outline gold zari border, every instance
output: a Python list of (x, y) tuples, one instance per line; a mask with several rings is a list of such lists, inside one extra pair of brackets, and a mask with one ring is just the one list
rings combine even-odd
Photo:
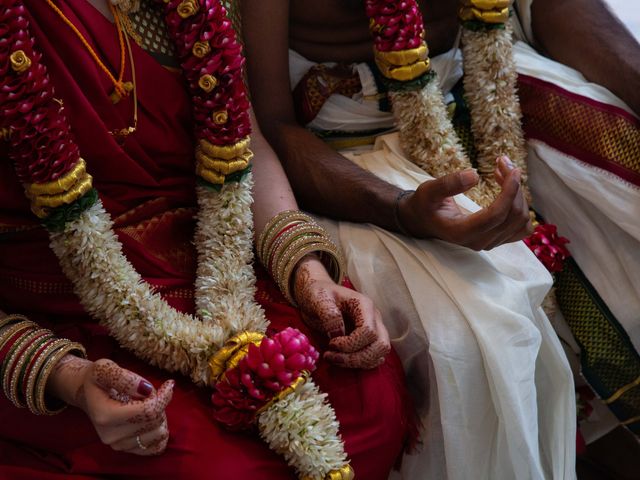
[(524, 118), (525, 131), (532, 129), (564, 145), (579, 145), (580, 149), (630, 171), (640, 176), (640, 128), (627, 119), (614, 113), (598, 109), (587, 103), (571, 98), (548, 86), (538, 85), (521, 76), (518, 83), (518, 87)]

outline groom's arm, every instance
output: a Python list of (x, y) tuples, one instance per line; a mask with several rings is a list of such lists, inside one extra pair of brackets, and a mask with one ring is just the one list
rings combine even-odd
[(532, 29), (538, 45), (552, 58), (578, 70), (590, 81), (603, 85), (626, 102), (640, 116), (640, 44), (606, 5), (603, 0), (534, 0), (532, 7)]

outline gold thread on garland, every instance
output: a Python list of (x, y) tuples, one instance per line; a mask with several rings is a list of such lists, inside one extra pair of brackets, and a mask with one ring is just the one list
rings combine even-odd
[(199, 9), (199, 2), (196, 0), (184, 0), (177, 6), (177, 12), (181, 18), (185, 19), (195, 14)]
[(192, 48), (192, 54), (198, 58), (204, 58), (211, 50), (210, 46), (208, 42), (198, 41), (199, 42), (195, 42)]
[(218, 81), (213, 75), (209, 74), (204, 74), (206, 75), (201, 76), (198, 82), (199, 87), (207, 93), (210, 93), (217, 85)]
[(228, 119), (228, 112), (225, 110), (219, 110), (212, 113), (212, 120), (215, 124), (220, 125), (227, 123)]
[(292, 393), (303, 385), (307, 382), (309, 376), (309, 372), (305, 370), (288, 386), (284, 388), (278, 392), (264, 405), (256, 411), (256, 416), (260, 415), (275, 403), (281, 400), (288, 395)]
[(41, 195), (51, 195), (63, 193), (82, 180), (88, 175), (86, 169), (86, 162), (81, 156), (73, 167), (67, 173), (55, 180), (49, 182), (26, 184), (25, 187), (30, 197)]
[(23, 50), (17, 50), (10, 55), (10, 59), (11, 67), (16, 73), (22, 73), (29, 69), (32, 63), (30, 58), (27, 56)]
[(230, 160), (240, 156), (246, 152), (250, 145), (250, 137), (246, 137), (230, 145), (216, 145), (209, 142), (205, 139), (200, 139), (199, 144), (204, 152), (209, 156), (226, 160)]

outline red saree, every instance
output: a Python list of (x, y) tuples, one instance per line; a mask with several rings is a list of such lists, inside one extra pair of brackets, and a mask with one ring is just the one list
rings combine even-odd
[[(194, 252), (192, 244), (195, 202), (190, 107), (180, 76), (165, 69), (145, 52), (133, 45), (138, 87), (139, 113), (138, 130), (121, 147), (107, 131), (128, 127), (133, 119), (131, 98), (113, 106), (108, 97), (112, 85), (68, 27), (40, 0), (26, 0), (33, 33), (66, 111), (76, 139), (101, 198), (114, 221), (117, 234), (131, 263), (176, 309), (193, 312)], [(101, 478), (113, 476), (128, 478), (208, 478), (273, 479), (295, 478), (292, 470), (255, 435), (228, 433), (212, 423), (208, 390), (196, 387), (184, 378), (177, 378), (175, 393), (167, 412), (171, 437), (166, 453), (154, 458), (118, 453), (101, 443), (84, 412), (71, 408), (55, 417), (35, 417), (25, 410), (15, 409), (4, 397), (0, 398), (0, 478), (22, 479)], [(21, 187), (5, 155), (0, 150), (0, 310), (21, 313), (67, 337), (82, 342), (92, 359), (107, 357), (146, 377), (156, 385), (174, 376), (147, 365), (118, 347), (105, 330), (85, 314), (48, 245), (48, 235), (35, 221)], [(408, 429), (409, 407), (400, 363), (393, 352), (382, 366), (372, 371), (354, 371), (332, 367), (321, 361), (313, 379), (327, 393), (341, 423), (341, 433), (358, 479), (384, 479), (401, 452)], [(119, 52), (115, 28), (85, 0), (60, 0), (56, 2), (114, 72), (118, 66)], [(324, 342), (303, 326), (297, 311), (287, 304), (268, 278), (259, 270), (258, 300), (264, 307), (273, 329), (279, 330), (291, 325), (304, 331), (321, 351)]]

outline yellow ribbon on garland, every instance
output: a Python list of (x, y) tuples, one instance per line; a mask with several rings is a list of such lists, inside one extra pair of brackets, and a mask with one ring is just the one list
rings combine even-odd
[(210, 383), (213, 384), (223, 375), (226, 370), (235, 368), (241, 359), (248, 351), (249, 344), (253, 344), (259, 346), (264, 337), (263, 333), (258, 332), (244, 331), (232, 337), (214, 354), (209, 358), (209, 365), (211, 372), (210, 379)]
[(396, 51), (390, 51), (386, 52), (375, 50), (375, 57), (380, 60), (390, 65), (395, 65), (399, 66), (408, 65), (428, 58), (428, 48), (426, 42), (423, 41), (419, 47), (411, 49)]
[(196, 162), (196, 174), (211, 184), (223, 185), (227, 175), (242, 171), (249, 167), (250, 162), (253, 157), (253, 152), (249, 149), (250, 139), (247, 137), (233, 144), (229, 145), (215, 145), (209, 142), (205, 139), (200, 140), (195, 152)]
[(387, 78), (404, 82), (414, 80), (430, 70), (430, 60), (428, 56), (429, 51), (426, 42), (422, 41), (421, 46), (411, 49), (384, 52), (374, 49), (375, 62), (382, 74)]
[(461, 0), (461, 5), (459, 11), (459, 16), (462, 21), (478, 21), (490, 24), (498, 24), (507, 23), (509, 16), (509, 10), (512, 0)]
[(92, 187), (92, 176), (87, 173), (84, 159), (80, 158), (71, 170), (61, 177), (55, 180), (48, 182), (28, 184), (24, 186), (27, 196), (31, 201), (31, 208), (35, 215), (41, 218), (45, 218), (50, 214), (50, 209), (59, 207), (63, 205), (72, 203), (87, 193)]

